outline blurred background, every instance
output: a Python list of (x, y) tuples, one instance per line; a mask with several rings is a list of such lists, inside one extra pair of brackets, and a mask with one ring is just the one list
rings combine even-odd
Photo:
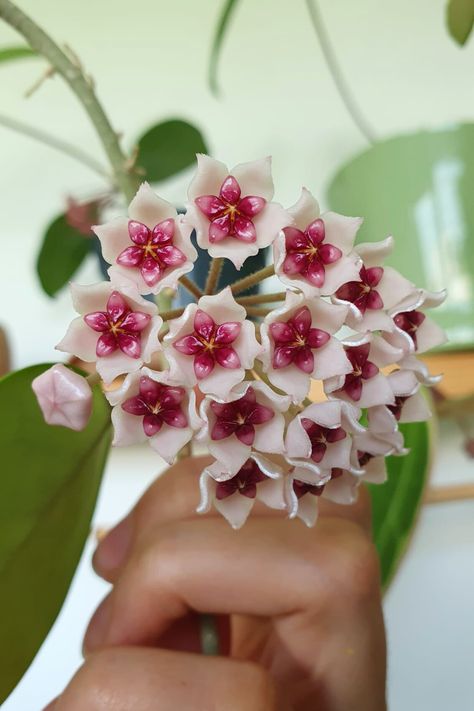
[[(473, 233), (474, 135), (467, 124), (474, 120), (474, 39), (461, 48), (448, 34), (445, 21), (446, 1), (322, 0), (319, 7), (340, 72), (368, 128), (361, 131), (342, 100), (303, 1), (243, 0), (237, 3), (218, 66), (219, 97), (210, 92), (208, 81), (209, 55), (222, 4), (216, 0), (193, 1), (136, 0), (132, 3), (23, 0), (21, 4), (58, 42), (69, 44), (95, 79), (98, 94), (128, 150), (152, 124), (180, 117), (199, 128), (212, 155), (230, 165), (271, 153), (277, 200), (287, 206), (296, 202), (303, 184), (319, 197), (322, 206), (367, 216), (362, 239), (381, 239), (393, 230), (408, 275), (430, 289), (446, 286), (453, 295), (440, 318), (452, 339), (453, 354), (438, 356), (435, 369), (447, 370), (446, 391), (449, 396), (467, 396), (474, 391), (473, 361), (469, 349), (474, 342), (473, 269)], [(389, 644), (389, 698), (391, 711), (470, 711), (474, 706), (474, 681), (471, 669), (474, 652), (474, 500), (467, 495), (461, 500), (425, 503), (407, 553), (384, 598)], [(35, 269), (45, 227), (65, 208), (68, 195), (81, 202), (104, 190), (103, 179), (65, 155), (0, 126), (0, 206), (2, 241), (0, 268), (0, 321), (9, 339), (13, 368), (56, 359), (54, 348), (73, 314), (66, 288), (51, 298), (43, 292)], [(64, 609), (33, 665), (2, 708), (11, 711), (39, 708), (60, 691), (80, 662), (80, 641), (88, 617), (107, 589), (90, 571), (91, 539), (87, 546)], [(41, 59), (27, 59), (0, 67), (0, 114), (34, 125), (83, 148), (104, 164), (101, 148), (81, 107), (60, 78), (48, 78), (30, 98), (23, 96), (45, 69)], [(158, 471), (152, 450), (131, 449), (111, 452), (95, 518), (96, 526), (109, 526), (130, 507)], [(463, 485), (465, 493), (473, 482), (474, 464), (463, 448), (467, 434), (452, 420), (440, 422), (431, 485)], [(192, 167), (157, 185), (161, 196), (182, 205)], [(73, 278), (86, 284), (100, 279), (97, 259), (91, 253)], [(13, 31), (0, 23), (0, 48), (22, 42)]]

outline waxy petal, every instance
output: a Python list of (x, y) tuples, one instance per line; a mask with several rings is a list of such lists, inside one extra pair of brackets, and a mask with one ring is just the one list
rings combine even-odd
[(239, 202), (238, 206), (238, 210), (243, 213), (246, 217), (251, 218), (259, 214), (264, 208), (266, 204), (266, 200), (264, 198), (256, 196), (246, 196)]
[(254, 409), (248, 417), (247, 422), (255, 425), (262, 424), (271, 420), (274, 416), (274, 411), (269, 407), (259, 404), (257, 404)]
[(283, 264), (283, 272), (289, 276), (295, 275), (300, 273), (307, 269), (309, 265), (309, 257), (307, 254), (303, 254), (295, 252), (286, 255)]
[(127, 303), (121, 294), (117, 291), (113, 291), (108, 300), (106, 308), (110, 319), (115, 322), (122, 318), (129, 309)]
[(216, 325), (212, 317), (201, 309), (197, 309), (194, 319), (194, 328), (197, 334), (207, 341), (209, 341), (213, 335), (216, 327)]
[(150, 234), (150, 232), (147, 226), (140, 222), (132, 220), (130, 220), (128, 224), (128, 230), (130, 238), (136, 245), (145, 245), (148, 241)]
[(291, 319), (291, 324), (295, 329), (298, 334), (302, 337), (305, 337), (308, 333), (311, 326), (311, 314), (308, 307), (304, 306), (297, 311)]
[(366, 361), (362, 367), (361, 377), (366, 380), (374, 377), (379, 373), (379, 369), (373, 362)]
[(377, 286), (382, 278), (384, 274), (384, 269), (381, 267), (372, 267), (368, 268), (361, 268), (361, 277), (365, 283), (373, 288)]
[(142, 399), (151, 406), (155, 406), (155, 405), (160, 397), (161, 391), (161, 385), (154, 380), (148, 377), (141, 377), (139, 384), (139, 392)]
[(129, 357), (136, 359), (140, 358), (141, 352), (141, 342), (139, 337), (129, 334), (124, 334), (120, 333), (117, 338), (119, 347), (122, 352)]
[(128, 399), (124, 401), (121, 405), (122, 409), (126, 412), (133, 415), (138, 416), (143, 416), (148, 413), (148, 409), (146, 405), (140, 397), (136, 396)]
[(144, 416), (143, 421), (143, 429), (147, 437), (152, 437), (160, 431), (163, 424), (161, 418), (154, 414), (149, 413)]
[(374, 310), (383, 309), (384, 307), (384, 303), (379, 293), (375, 290), (371, 290), (367, 295), (366, 305), (368, 309)]
[(325, 235), (325, 226), (323, 220), (320, 218), (318, 218), (308, 225), (305, 232), (311, 242), (314, 246), (318, 246), (324, 241)]
[(172, 245), (169, 245), (159, 248), (157, 253), (160, 260), (168, 267), (178, 267), (186, 262), (186, 257), (180, 249)]
[(252, 220), (242, 215), (237, 215), (235, 219), (234, 225), (234, 229), (236, 237), (242, 241), (248, 243), (252, 243), (256, 241), (256, 232), (255, 227)]
[(215, 441), (219, 441), (228, 437), (232, 435), (237, 430), (238, 424), (234, 422), (224, 421), (217, 421), (214, 425), (212, 429), (211, 435), (211, 439)]
[(160, 264), (156, 260), (151, 257), (146, 257), (143, 262), (140, 269), (141, 274), (147, 286), (152, 287), (160, 281), (163, 275), (163, 270)]
[(350, 398), (356, 402), (360, 400), (362, 393), (362, 381), (360, 377), (351, 379), (349, 376), (344, 384), (343, 389)]
[(204, 347), (201, 341), (194, 335), (190, 334), (183, 337), (179, 339), (173, 343), (173, 347), (178, 351), (186, 355), (194, 355), (203, 351)]
[(342, 255), (342, 251), (338, 248), (333, 245), (329, 244), (322, 244), (318, 250), (318, 255), (325, 266), (336, 262), (341, 259)]
[(136, 332), (140, 332), (146, 328), (150, 322), (151, 318), (150, 314), (139, 312), (130, 312), (121, 323), (121, 328), (128, 331)]
[(224, 211), (226, 207), (224, 203), (219, 197), (211, 195), (202, 196), (195, 199), (195, 203), (204, 215), (210, 219), (217, 217), (220, 213)]
[(89, 421), (92, 410), (92, 391), (87, 380), (62, 364), (56, 364), (39, 375), (32, 382), (32, 387), (45, 420), (50, 425), (56, 425), (63, 426), (76, 431), (80, 431), (84, 429)]
[(96, 355), (101, 358), (106, 357), (110, 355), (116, 351), (118, 347), (117, 341), (113, 334), (109, 332), (106, 332), (101, 335), (97, 342), (96, 347)]
[(293, 362), (294, 350), (293, 346), (276, 346), (273, 356), (273, 367), (276, 369), (285, 368)]
[(295, 227), (290, 226), (285, 228), (284, 228), (283, 232), (285, 237), (285, 245), (287, 251), (296, 250), (294, 251), (305, 249), (308, 245), (308, 237), (300, 230)]
[(120, 253), (116, 259), (117, 263), (125, 267), (136, 267), (142, 263), (144, 252), (142, 246), (130, 246), (125, 249)]
[(230, 344), (234, 342), (240, 334), (241, 330), (241, 323), (237, 322), (227, 322), (218, 326), (216, 331), (215, 338), (215, 343), (222, 345), (223, 344)]
[(327, 344), (330, 339), (330, 334), (323, 330), (316, 328), (310, 328), (306, 338), (306, 342), (309, 347), (313, 349), (320, 348)]
[(270, 325), (269, 329), (275, 343), (289, 343), (294, 341), (294, 332), (288, 323), (280, 322), (275, 322)]
[(294, 360), (295, 365), (301, 370), (307, 374), (311, 374), (314, 368), (314, 355), (309, 347), (302, 347), (297, 350)]
[(241, 364), (240, 358), (235, 350), (231, 347), (225, 347), (219, 348), (215, 351), (215, 358), (219, 365), (225, 368), (232, 369), (240, 368)]
[(252, 424), (248, 423), (242, 425), (237, 428), (235, 433), (238, 439), (244, 444), (248, 446), (252, 446), (254, 442), (255, 436), (255, 430)]
[(104, 312), (96, 312), (88, 314), (84, 315), (84, 320), (87, 325), (95, 331), (100, 332), (104, 332), (109, 330), (109, 324), (107, 316)]
[(230, 214), (228, 213), (224, 215), (215, 219), (210, 223), (209, 228), (209, 241), (212, 243), (219, 242), (223, 240), (228, 237), (231, 231), (231, 221)]
[(198, 380), (201, 380), (205, 378), (213, 371), (215, 364), (213, 357), (207, 352), (202, 352), (195, 356), (193, 365), (195, 374)]
[(179, 408), (172, 408), (170, 409), (165, 409), (160, 413), (162, 418), (166, 424), (172, 427), (181, 429), (188, 426), (188, 420), (184, 412)]
[(313, 259), (309, 264), (307, 270), (306, 275), (308, 279), (315, 287), (320, 288), (323, 286), (325, 278), (325, 269), (323, 264), (317, 259)]
[(154, 227), (152, 231), (151, 243), (156, 245), (161, 244), (168, 242), (173, 239), (174, 234), (175, 230), (175, 221), (172, 217), (161, 222)]
[(241, 194), (241, 189), (239, 184), (235, 177), (230, 174), (224, 181), (221, 186), (219, 195), (222, 200), (229, 204), (234, 205), (239, 201)]

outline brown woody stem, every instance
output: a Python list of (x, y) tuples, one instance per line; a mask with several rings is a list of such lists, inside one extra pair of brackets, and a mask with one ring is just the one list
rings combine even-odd
[(274, 265), (272, 264), (264, 268), (263, 268), (256, 272), (235, 282), (231, 287), (231, 290), (234, 296), (239, 293), (246, 290), (259, 283), (263, 280), (269, 277), (274, 275)]
[(207, 278), (205, 286), (204, 293), (207, 295), (215, 293), (216, 289), (223, 266), (224, 260), (222, 257), (218, 257), (212, 259)]
[(179, 281), (181, 285), (185, 288), (194, 296), (198, 299), (203, 295), (202, 290), (190, 279), (186, 276), (182, 276)]
[(247, 296), (239, 297), (237, 300), (238, 303), (245, 306), (255, 304), (260, 304), (271, 303), (285, 300), (286, 296), (286, 292), (276, 292), (278, 293), (255, 294)]

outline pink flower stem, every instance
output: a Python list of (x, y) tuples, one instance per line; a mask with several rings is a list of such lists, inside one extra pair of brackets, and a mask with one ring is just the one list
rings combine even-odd
[(284, 301), (286, 297), (286, 292), (285, 291), (281, 292), (260, 294), (255, 294), (247, 296), (240, 297), (236, 299), (237, 303), (245, 306), (249, 305), (258, 304), (263, 304), (276, 302), (280, 301)]
[(252, 274), (237, 281), (231, 286), (231, 290), (234, 296), (239, 293), (248, 289), (266, 279), (274, 275), (274, 265), (272, 264), (257, 271)]
[(204, 294), (199, 287), (190, 279), (186, 276), (182, 276), (179, 281), (182, 286), (189, 292), (198, 299)]
[(204, 292), (206, 295), (215, 294), (216, 289), (223, 266), (224, 260), (221, 256), (216, 258), (213, 258), (210, 266), (205, 286)]

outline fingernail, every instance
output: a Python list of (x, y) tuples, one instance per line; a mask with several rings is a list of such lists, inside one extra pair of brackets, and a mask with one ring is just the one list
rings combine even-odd
[(83, 652), (84, 656), (101, 646), (106, 638), (109, 627), (109, 623), (111, 612), (110, 592), (100, 604), (91, 619), (85, 634), (83, 644)]
[(132, 536), (132, 516), (129, 515), (110, 531), (99, 544), (93, 556), (93, 566), (97, 573), (102, 573), (109, 574), (121, 567), (125, 560), (131, 544)]

